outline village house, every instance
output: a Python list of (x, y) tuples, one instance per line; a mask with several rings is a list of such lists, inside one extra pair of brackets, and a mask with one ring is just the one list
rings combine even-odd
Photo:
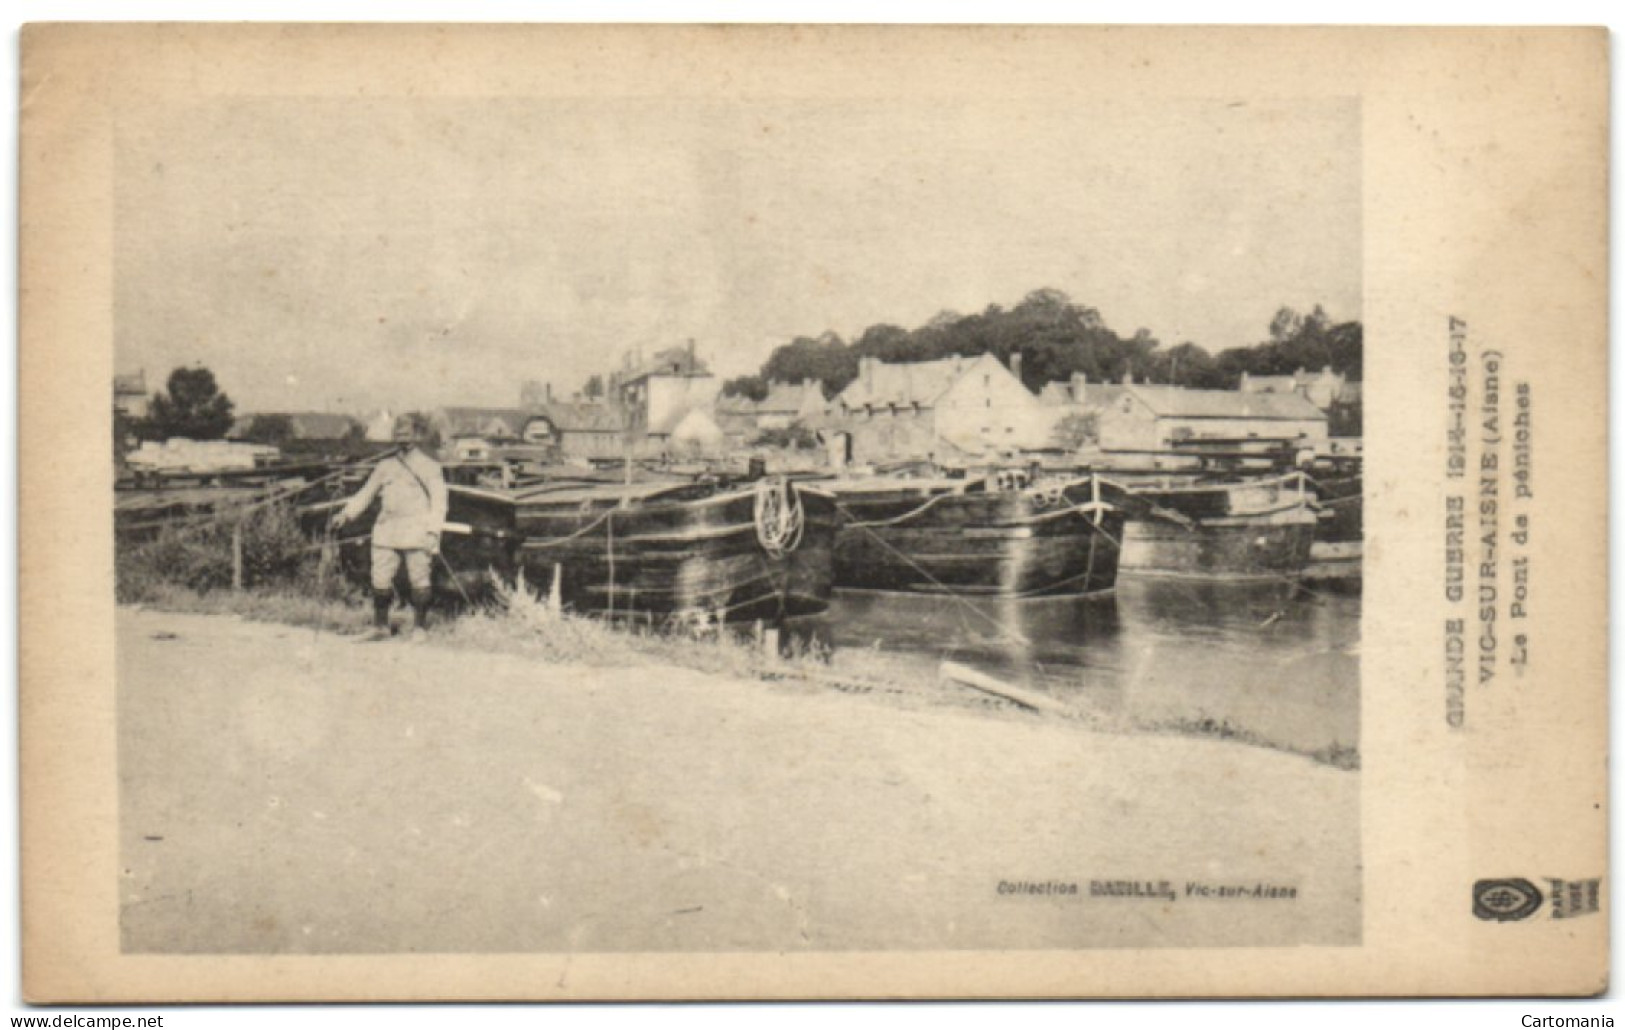
[(1019, 353), (1013, 356), (1014, 369), (1007, 369), (990, 353), (971, 358), (957, 356), (933, 361), (891, 364), (863, 356), (857, 378), (830, 404), (827, 431), (847, 434), (850, 460), (869, 462), (907, 458), (943, 457), (950, 454), (981, 455), (1046, 446), (1054, 417), (1019, 380)]
[[(720, 383), (698, 357), (693, 339), (685, 346), (663, 349), (645, 364), (629, 360), (627, 368), (610, 376), (610, 394), (624, 411), (634, 457), (652, 457), (674, 453), (674, 447), (687, 447), (693, 440), (722, 433), (713, 415), (720, 392)], [(688, 418), (697, 411), (703, 418)]]
[(697, 355), (694, 341), (690, 340), (686, 346), (669, 348), (659, 352), (648, 362), (633, 365), (611, 376), (611, 392), (628, 414), (629, 427), (635, 431), (668, 434), (686, 412), (694, 408), (712, 409), (720, 392), (720, 384)]
[(143, 370), (132, 373), (116, 374), (113, 381), (114, 395), (114, 411), (131, 419), (145, 418), (148, 413), (150, 401)]
[(530, 413), (522, 408), (453, 406), (438, 408), (428, 414), (430, 425), (438, 436), (441, 456), (448, 461), (483, 461), (493, 458), (495, 448), (502, 445), (522, 443)]
[(821, 385), (817, 380), (805, 379), (798, 383), (770, 382), (767, 396), (761, 401), (752, 403), (750, 410), (757, 430), (785, 429), (797, 423), (804, 423), (819, 416), (825, 409), (826, 404)]
[(713, 408), (713, 419), (730, 440), (740, 447), (757, 436), (759, 432), (756, 410), (757, 402), (741, 395), (721, 395)]
[(1301, 394), (1188, 389), (1177, 386), (1124, 385), (1110, 407), (1099, 409), (1099, 443), (1105, 451), (1170, 451), (1199, 440), (1242, 444), (1276, 442), (1325, 452), (1328, 438), (1326, 414)]
[[(1099, 419), (1119, 401), (1128, 387), (1127, 376), (1123, 384), (1089, 383), (1086, 374), (1074, 372), (1067, 380), (1051, 381), (1043, 385), (1038, 396), (1040, 404), (1050, 413), (1050, 446), (1069, 450), (1097, 442)], [(1092, 416), (1088, 434), (1080, 438), (1079, 430), (1068, 425), (1067, 420), (1076, 416)]]
[(527, 406), (528, 418), (520, 435), (527, 444), (555, 447), (559, 455), (570, 458), (599, 459), (621, 458), (625, 452), (626, 426), (625, 413), (619, 408), (601, 403), (546, 401), (538, 404)]
[(1350, 383), (1342, 374), (1334, 372), (1330, 366), (1325, 366), (1319, 373), (1310, 373), (1299, 367), (1292, 375), (1253, 375), (1242, 373), (1238, 391), (1245, 393), (1268, 393), (1285, 394), (1296, 393), (1306, 398), (1323, 412), (1337, 403), (1359, 403), (1359, 382)]
[(663, 432), (651, 433), (651, 440), (659, 440), (660, 454), (678, 458), (714, 458), (726, 456), (733, 443), (709, 411), (696, 407), (686, 411)]
[(766, 431), (785, 430), (798, 425), (811, 429), (821, 425), (826, 405), (821, 383), (809, 378), (798, 383), (770, 382), (767, 396), (761, 402), (742, 396), (724, 396), (719, 399), (714, 410), (714, 420), (735, 448), (748, 445)]
[(609, 459), (622, 457), (625, 451), (625, 413), (612, 406), (596, 403), (554, 401), (514, 408), (466, 406), (436, 408), (430, 415), (430, 421), (440, 438), (441, 454), (447, 461), (474, 462), (510, 458), (549, 460), (557, 458)]

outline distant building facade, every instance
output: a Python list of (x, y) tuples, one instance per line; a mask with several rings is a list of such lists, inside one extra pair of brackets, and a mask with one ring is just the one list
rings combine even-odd
[(1329, 365), (1318, 372), (1312, 373), (1300, 368), (1290, 375), (1253, 375), (1243, 372), (1238, 391), (1246, 393), (1300, 394), (1322, 411), (1329, 410), (1334, 404), (1360, 403), (1360, 383), (1348, 381), (1344, 375), (1334, 372)]
[(728, 435), (747, 441), (764, 430), (787, 429), (796, 425), (813, 426), (819, 422), (827, 406), (820, 381), (808, 379), (797, 383), (773, 381), (768, 384), (768, 394), (762, 401), (755, 401), (743, 396), (725, 396), (719, 398), (714, 409), (716, 421)]
[(683, 458), (712, 458), (725, 456), (729, 448), (728, 436), (708, 411), (700, 408), (692, 408), (681, 417), (663, 438), (663, 453), (672, 457)]
[(516, 444), (523, 441), (525, 428), (530, 416), (526, 409), (470, 406), (440, 407), (429, 413), (429, 422), (439, 438), (441, 457), (455, 461), (480, 461), (492, 458), (496, 447), (506, 444)]
[(626, 421), (622, 409), (599, 403), (571, 402), (546, 402), (528, 408), (529, 417), (522, 432), (523, 439), (530, 444), (553, 444), (564, 457), (592, 459), (609, 459), (622, 457), (626, 449)]
[(849, 434), (851, 459), (866, 462), (960, 454), (981, 455), (1046, 445), (1054, 418), (1019, 380), (1019, 365), (1009, 370), (989, 353), (972, 358), (955, 357), (916, 363), (886, 363), (871, 357), (861, 358), (858, 376), (829, 406), (827, 429)]
[(650, 361), (627, 368), (611, 377), (610, 391), (627, 414), (628, 428), (635, 433), (643, 433), (664, 439), (688, 411), (699, 408), (709, 411), (714, 407), (720, 392), (720, 383), (697, 356), (695, 345), (692, 339), (686, 346), (670, 348), (659, 352)]
[(563, 457), (611, 459), (625, 455), (625, 418), (622, 410), (605, 404), (574, 402), (550, 402), (518, 408), (465, 406), (439, 408), (430, 413), (430, 422), (441, 438), (441, 454), (450, 461), (483, 461), (509, 457), (540, 459)]
[(671, 453), (673, 433), (691, 412), (700, 411), (713, 421), (721, 384), (698, 357), (694, 340), (685, 345), (661, 350), (648, 362), (629, 361), (627, 367), (611, 376), (608, 386), (609, 395), (624, 412), (627, 434), (627, 446), (635, 457), (656, 457)]
[(754, 406), (756, 426), (760, 429), (785, 429), (797, 423), (804, 423), (816, 418), (823, 412), (826, 404), (821, 383), (807, 378), (799, 383), (770, 382), (768, 396)]
[(1174, 386), (1124, 385), (1108, 407), (1099, 409), (1099, 439), (1103, 451), (1170, 451), (1197, 441), (1281, 442), (1325, 452), (1328, 438), (1327, 415), (1306, 397), (1296, 392), (1253, 392), (1188, 389)]
[(115, 375), (113, 380), (114, 398), (113, 406), (115, 411), (131, 419), (145, 418), (149, 412), (150, 400), (143, 369), (137, 372)]

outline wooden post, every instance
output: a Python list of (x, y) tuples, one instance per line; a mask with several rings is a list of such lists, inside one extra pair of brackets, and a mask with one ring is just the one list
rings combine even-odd
[(550, 612), (555, 615), (559, 614), (562, 609), (562, 566), (559, 562), (553, 565), (553, 577), (549, 594), (547, 607)]
[(233, 526), (231, 543), (232, 549), (232, 590), (239, 593), (243, 588), (243, 562), (242, 525), (240, 521)]
[(608, 567), (608, 613), (612, 622), (615, 609), (615, 562), (612, 513), (606, 513), (605, 519), (606, 537), (606, 551)]

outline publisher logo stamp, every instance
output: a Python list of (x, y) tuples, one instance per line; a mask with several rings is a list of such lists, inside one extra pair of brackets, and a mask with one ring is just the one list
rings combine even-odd
[(1525, 919), (1537, 911), (1543, 903), (1543, 894), (1530, 880), (1519, 878), (1478, 880), (1473, 887), (1473, 913), (1477, 918), (1488, 921), (1507, 922)]

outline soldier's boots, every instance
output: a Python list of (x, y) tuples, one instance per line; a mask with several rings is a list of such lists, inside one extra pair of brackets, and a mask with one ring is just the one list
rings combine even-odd
[(390, 618), (389, 618), (393, 595), (389, 592), (374, 592), (373, 597), (373, 626), (366, 639), (372, 641), (388, 639), (391, 635)]
[(413, 643), (422, 643), (427, 637), (428, 616), (432, 595), (430, 590), (414, 590), (411, 597), (414, 616), (414, 626), (411, 638)]

